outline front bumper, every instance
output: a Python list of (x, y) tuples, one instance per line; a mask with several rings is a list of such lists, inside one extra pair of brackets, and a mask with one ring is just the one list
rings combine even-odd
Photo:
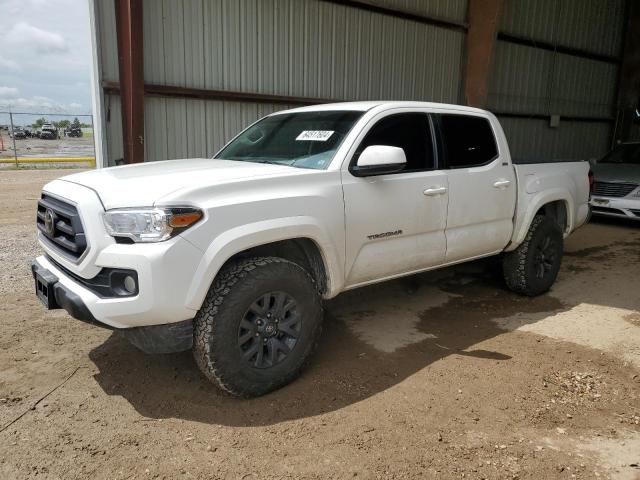
[(47, 309), (64, 309), (74, 318), (95, 325), (110, 329), (113, 328), (96, 320), (85, 304), (81, 297), (60, 282), (58, 277), (44, 267), (36, 260), (34, 260), (31, 267), (35, 283), (36, 293)]
[(628, 197), (618, 198), (613, 197), (593, 196), (590, 201), (591, 210), (594, 215), (598, 215), (630, 219), (633, 220), (640, 220), (640, 197), (632, 198)]
[(178, 352), (190, 349), (193, 343), (192, 334), (192, 321), (188, 320), (166, 324), (120, 329), (99, 321), (90, 310), (80, 294), (76, 293), (54, 273), (42, 265), (39, 260), (33, 260), (32, 265), (32, 273), (34, 278), (36, 294), (43, 303), (47, 309), (64, 309), (74, 318), (93, 325), (112, 330), (120, 330), (130, 342), (144, 352), (153, 354)]
[(197, 312), (185, 305), (191, 272), (195, 270), (200, 254), (189, 242), (178, 239), (173, 242), (163, 242), (142, 247), (138, 245), (112, 245), (101, 251), (97, 258), (97, 263), (103, 267), (129, 269), (136, 271), (138, 276), (138, 293), (133, 296), (111, 297), (102, 297), (57, 265), (46, 256), (40, 256), (35, 261), (39, 267), (51, 273), (57, 280), (55, 289), (64, 288), (66, 298), (77, 297), (96, 321), (115, 329), (121, 329), (173, 323), (192, 319)]

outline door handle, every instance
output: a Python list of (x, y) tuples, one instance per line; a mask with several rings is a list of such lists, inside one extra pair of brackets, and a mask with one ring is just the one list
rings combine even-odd
[(435, 196), (443, 194), (447, 192), (447, 188), (443, 187), (432, 187), (423, 191), (423, 194), (427, 196)]
[(512, 181), (508, 180), (504, 179), (505, 180), (499, 180), (497, 181), (493, 184), (494, 188), (505, 188), (509, 186), (511, 182)]

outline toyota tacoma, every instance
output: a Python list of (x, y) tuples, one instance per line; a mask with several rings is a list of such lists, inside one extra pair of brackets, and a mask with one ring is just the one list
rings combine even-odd
[(501, 255), (506, 286), (519, 294), (534, 296), (548, 291), (557, 277), (563, 253), (563, 240), (589, 217), (589, 163), (572, 162), (513, 165), (502, 127), (492, 113), (470, 107), (418, 102), (356, 102), (306, 107), (274, 113), (247, 127), (212, 158), (150, 162), (77, 173), (46, 184), (37, 206), (37, 233), (44, 253), (31, 264), (37, 295), (48, 309), (62, 308), (75, 318), (122, 332), (131, 343), (149, 354), (191, 350), (204, 375), (226, 392), (239, 396), (257, 396), (283, 386), (297, 376), (315, 349), (321, 330), (323, 300), (365, 285), (489, 256)]

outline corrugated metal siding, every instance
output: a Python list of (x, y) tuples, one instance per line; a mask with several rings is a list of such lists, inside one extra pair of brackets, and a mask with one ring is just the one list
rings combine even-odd
[[(604, 154), (609, 148), (612, 122), (583, 122), (563, 121), (561, 117), (613, 117), (617, 85), (618, 65), (506, 42), (498, 41), (494, 63), (490, 80), (488, 106), (493, 111), (526, 114), (561, 115), (560, 128), (549, 128), (549, 121), (523, 118), (501, 118), (514, 158), (527, 161), (538, 160), (593, 158)], [(615, 56), (620, 54), (626, 0), (506, 0), (501, 26), (503, 32), (553, 44), (580, 49), (594, 53)]]
[(95, 2), (98, 17), (99, 41), (100, 61), (102, 72), (102, 79), (110, 81), (118, 81), (119, 77), (115, 12), (114, 0), (99, 0)]
[(509, 144), (511, 154), (515, 162), (574, 160), (586, 160), (599, 157), (608, 151), (611, 137), (611, 125), (607, 123), (598, 123), (561, 121), (559, 128), (549, 128), (549, 121), (534, 119), (501, 117), (500, 120)]
[(274, 112), (293, 107), (287, 105), (265, 104), (218, 101), (210, 101), (170, 98), (149, 97), (145, 98), (145, 161), (152, 161), (176, 158), (192, 158), (211, 157), (229, 140), (245, 127), (257, 119)]
[[(144, 0), (145, 82), (179, 86), (334, 99), (414, 99), (457, 103), (459, 96), (465, 35), (459, 32), (316, 0)], [(522, 46), (499, 42), (490, 87), (490, 108), (500, 111), (585, 116), (610, 116), (615, 90), (616, 66)], [(149, 160), (213, 155), (230, 137), (259, 117), (287, 106), (147, 97), (145, 101), (146, 127), (145, 158)], [(559, 0), (560, 10), (555, 0), (506, 0), (502, 31), (610, 55), (619, 53), (624, 0)], [(549, 129), (545, 120), (503, 119), (516, 156), (549, 158), (597, 156), (607, 148), (610, 125), (563, 121), (558, 129)], [(101, 42), (102, 79), (118, 81), (114, 0), (96, 0)], [(365, 0), (370, 3), (408, 12), (465, 22), (467, 0)], [(110, 120), (107, 125), (109, 162), (123, 155), (119, 96), (107, 96), (105, 104), (110, 102)]]
[(566, 115), (587, 116), (596, 116), (609, 117), (613, 115), (613, 107), (616, 99), (618, 68), (619, 66), (568, 55), (557, 55), (553, 71), (553, 88), (550, 100), (550, 111), (557, 113), (562, 112)]
[(145, 80), (149, 83), (164, 83), (174, 85), (272, 94), (335, 99), (413, 99), (457, 102), (464, 37), (463, 33), (316, 0), (220, 0), (216, 1), (192, 0), (185, 2), (145, 0)]
[(508, 33), (565, 46), (582, 49), (590, 52), (616, 56), (620, 54), (623, 31), (622, 25), (624, 18), (626, 0), (505, 0), (504, 12), (501, 24), (501, 30)]
[[(190, 87), (333, 99), (407, 99), (458, 102), (464, 39), (463, 33), (316, 0), (144, 0), (144, 82)], [(263, 115), (287, 106), (154, 98), (146, 98), (145, 103), (145, 158), (149, 160), (212, 155), (233, 134)], [(118, 68), (114, 0), (96, 1), (100, 25), (103, 80), (118, 81)], [(392, 1), (383, 1), (385, 7), (460, 21), (466, 16), (466, 0)], [(122, 156), (122, 138), (117, 133), (121, 123), (118, 96), (111, 96), (111, 121), (107, 125), (109, 163)]]
[(497, 44), (494, 66), (489, 85), (489, 108), (498, 111), (600, 117), (611, 116), (614, 102), (617, 82), (617, 65), (500, 41)]
[(465, 23), (467, 12), (467, 0), (370, 0), (361, 0), (362, 2), (404, 12), (450, 20), (460, 23)]
[[(463, 33), (316, 0), (187, 0), (181, 3), (170, 0), (144, 0), (144, 71), (146, 83), (330, 99), (409, 99), (457, 103), (460, 84), (460, 71), (465, 37)], [(213, 155), (227, 140), (256, 119), (287, 106), (232, 102), (153, 98), (145, 99), (146, 161)], [(386, 2), (412, 11), (459, 20), (466, 11), (466, 0), (448, 2), (432, 0), (428, 2)]]

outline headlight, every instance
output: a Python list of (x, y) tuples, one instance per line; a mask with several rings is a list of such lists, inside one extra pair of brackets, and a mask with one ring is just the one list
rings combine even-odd
[(178, 234), (199, 221), (203, 215), (201, 210), (190, 207), (172, 207), (164, 208), (115, 209), (105, 212), (103, 218), (107, 232), (114, 237), (125, 237), (141, 243), (164, 241)]

